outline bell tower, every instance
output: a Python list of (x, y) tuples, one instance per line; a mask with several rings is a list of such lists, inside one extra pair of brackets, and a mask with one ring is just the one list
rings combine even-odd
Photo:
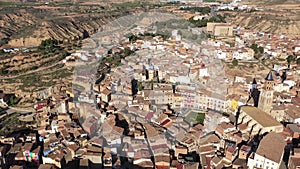
[(265, 79), (265, 82), (263, 87), (259, 96), (258, 108), (263, 111), (267, 113), (270, 113), (272, 109), (273, 93), (273, 86), (274, 82), (273, 81), (272, 73), (271, 70)]
[(254, 103), (254, 107), (258, 107), (259, 99), (260, 92), (257, 88), (257, 83), (255, 77), (253, 80), (251, 92), (251, 98), (253, 98)]

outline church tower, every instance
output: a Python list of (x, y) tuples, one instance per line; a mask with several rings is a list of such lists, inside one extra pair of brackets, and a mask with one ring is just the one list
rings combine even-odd
[(271, 70), (265, 79), (265, 82), (263, 87), (259, 96), (259, 99), (258, 108), (263, 111), (267, 113), (270, 113), (272, 108), (273, 94), (273, 80), (272, 73)]
[(254, 103), (254, 107), (258, 107), (259, 100), (260, 92), (257, 88), (257, 83), (255, 77), (253, 80), (251, 92), (251, 98), (253, 98)]

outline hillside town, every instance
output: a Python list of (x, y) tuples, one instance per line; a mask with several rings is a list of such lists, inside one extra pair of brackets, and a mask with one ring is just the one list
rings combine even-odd
[[(4, 169), (23, 169), (32, 168), (45, 169), (68, 168), (93, 169), (196, 169), (246, 168), (253, 169), (295, 169), (300, 168), (300, 39), (281, 34), (280, 35), (260, 32), (239, 27), (232, 23), (208, 22), (205, 28), (187, 28), (192, 38), (186, 38), (186, 32), (176, 28), (164, 34), (155, 30), (159, 25), (152, 25), (148, 27), (137, 25), (127, 31), (122, 26), (122, 20), (116, 22), (123, 30), (115, 29), (115, 22), (107, 27), (108, 33), (93, 36), (83, 48), (64, 58), (62, 62), (66, 67), (74, 67), (72, 86), (51, 87), (38, 92), (31, 110), (24, 109), (17, 114), (13, 110), (14, 95), (0, 90), (0, 105), (7, 108), (0, 109), (0, 126), (8, 125), (6, 129), (10, 133), (0, 130), (0, 166)], [(229, 9), (236, 7), (233, 3), (219, 8), (217, 10)], [(24, 58), (15, 57), (16, 63)], [(237, 6), (243, 10), (247, 6)], [(204, 31), (206, 36), (202, 37)]]

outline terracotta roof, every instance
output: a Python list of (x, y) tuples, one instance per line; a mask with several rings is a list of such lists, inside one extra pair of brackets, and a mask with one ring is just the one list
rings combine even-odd
[[(256, 154), (258, 154), (262, 156), (275, 162), (279, 163), (282, 159), (281, 159), (284, 152), (284, 147), (285, 149), (286, 144), (283, 137), (276, 133), (272, 132), (271, 132), (265, 136), (261, 141), (256, 152)], [(277, 148), (274, 148), (275, 147)]]
[(218, 157), (216, 156), (210, 160), (216, 165), (218, 165), (221, 161), (222, 160)]
[(184, 164), (184, 169), (197, 169), (199, 167), (199, 163), (193, 162), (189, 162), (191, 163)]
[(285, 113), (289, 114), (288, 115), (294, 119), (299, 118), (300, 118), (300, 110), (299, 112), (300, 108), (299, 106), (291, 105), (289, 105), (285, 111)]
[(289, 128), (292, 132), (296, 132), (300, 133), (300, 125), (294, 124), (287, 124), (287, 128)]
[(111, 93), (111, 91), (106, 88), (100, 93), (106, 95), (112, 94)]
[(210, 144), (211, 143), (220, 142), (219, 136), (218, 138), (215, 134), (211, 134), (205, 137), (200, 140), (200, 145)]
[(223, 129), (234, 128), (235, 126), (233, 124), (225, 122), (223, 122), (219, 124)]
[(290, 157), (290, 161), (289, 164), (293, 164), (293, 166), (298, 167), (300, 166), (300, 157)]
[(55, 167), (49, 164), (41, 164), (38, 169), (51, 169)]
[(283, 125), (282, 124), (275, 120), (273, 117), (257, 108), (258, 107), (247, 106), (243, 106), (240, 110), (244, 112), (254, 120), (264, 127), (279, 126)]

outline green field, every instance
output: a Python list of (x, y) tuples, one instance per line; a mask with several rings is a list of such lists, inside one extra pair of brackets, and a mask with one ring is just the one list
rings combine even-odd
[(205, 113), (197, 111), (190, 111), (185, 117), (185, 122), (186, 120), (189, 124), (193, 125), (198, 124), (203, 124), (204, 122), (205, 117)]

